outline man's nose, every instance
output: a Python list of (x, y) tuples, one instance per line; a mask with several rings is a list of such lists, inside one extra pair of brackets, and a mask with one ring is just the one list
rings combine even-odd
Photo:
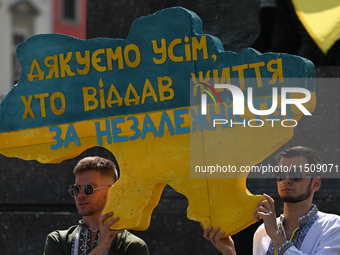
[(85, 193), (85, 189), (82, 187), (80, 190), (78, 195), (76, 196), (79, 197), (83, 197), (88, 195)]
[(286, 183), (292, 183), (292, 181), (289, 175), (287, 174), (284, 179), (283, 182)]

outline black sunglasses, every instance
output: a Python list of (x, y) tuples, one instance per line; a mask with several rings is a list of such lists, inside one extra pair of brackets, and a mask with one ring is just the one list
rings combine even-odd
[[(108, 185), (96, 188), (91, 184), (89, 183), (85, 185), (84, 186), (84, 193), (88, 196), (89, 196), (93, 195), (94, 191), (100, 189), (108, 187), (110, 187), (113, 185)], [(82, 187), (80, 185), (74, 184), (70, 186), (69, 191), (70, 195), (75, 197), (76, 196), (80, 193)]]
[(312, 174), (301, 172), (276, 172), (278, 173), (274, 173), (274, 180), (277, 182), (281, 182), (286, 179), (286, 178), (288, 174), (288, 178), (293, 182), (300, 182), (304, 177), (305, 176), (309, 176)]

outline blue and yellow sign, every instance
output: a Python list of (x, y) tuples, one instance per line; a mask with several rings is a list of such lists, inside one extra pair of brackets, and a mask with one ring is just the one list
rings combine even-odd
[[(253, 212), (257, 204), (264, 197), (251, 195), (245, 186), (246, 174), (241, 174), (234, 179), (216, 178), (191, 178), (190, 162), (193, 152), (201, 160), (200, 165), (218, 158), (224, 158), (222, 164), (233, 159), (233, 165), (255, 165), (293, 137), (293, 126), (287, 126), (253, 128), (249, 121), (274, 115), (282, 122), (287, 116), (292, 120), (298, 121), (304, 114), (301, 107), (291, 107), (290, 112), (277, 114), (273, 110), (265, 116), (258, 111), (268, 109), (274, 100), (282, 108), (296, 93), (283, 97), (283, 93), (297, 91), (282, 88), (298, 86), (310, 92), (310, 98), (302, 107), (311, 113), (315, 106), (315, 87), (311, 81), (315, 74), (314, 66), (309, 60), (290, 55), (277, 53), (262, 54), (252, 49), (247, 49), (240, 53), (225, 52), (221, 42), (215, 37), (203, 34), (201, 21), (195, 13), (182, 8), (170, 8), (136, 20), (132, 26), (127, 39), (111, 39), (103, 38), (82, 40), (60, 34), (36, 35), (18, 46), (17, 55), (23, 69), (19, 82), (2, 101), (0, 111), (0, 153), (6, 156), (38, 161), (42, 163), (57, 163), (76, 156), (90, 147), (101, 146), (111, 151), (120, 163), (121, 177), (111, 189), (108, 203), (104, 212), (111, 211), (121, 219), (112, 227), (142, 230), (149, 226), (151, 214), (158, 202), (164, 186), (168, 184), (189, 199), (188, 218), (203, 222), (205, 226), (219, 226), (228, 234), (233, 234), (254, 222)], [(240, 120), (239, 106), (251, 96), (253, 104), (259, 107), (257, 111), (251, 107), (245, 108), (241, 119), (247, 119), (247, 126), (230, 126), (230, 122)], [(205, 106), (207, 112), (201, 112), (203, 94), (216, 99), (215, 105), (209, 98)], [(288, 78), (304, 78), (303, 82), (297, 85), (287, 84)], [(216, 119), (229, 120), (218, 127), (212, 126)], [(233, 84), (236, 88), (219, 87), (215, 84)], [(248, 83), (247, 78), (253, 78), (256, 83)], [(243, 101), (237, 99), (241, 92), (244, 96)]]

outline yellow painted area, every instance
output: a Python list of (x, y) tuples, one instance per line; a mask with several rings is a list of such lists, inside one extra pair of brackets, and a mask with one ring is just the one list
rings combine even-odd
[(307, 31), (312, 38), (321, 50), (326, 54), (336, 41), (340, 39), (340, 0), (292, 0), (297, 15)]
[[(134, 141), (110, 143), (104, 138), (102, 146), (112, 152), (120, 163), (121, 177), (111, 188), (108, 202), (103, 213), (114, 211), (114, 216), (121, 219), (111, 227), (118, 229), (122, 228), (126, 229), (145, 230), (149, 226), (152, 212), (158, 203), (163, 189), (166, 183), (188, 198), (189, 205), (187, 211), (188, 218), (203, 223), (205, 227), (211, 226), (215, 227), (219, 226), (228, 235), (234, 234), (248, 226), (254, 222), (253, 213), (259, 201), (264, 200), (263, 196), (253, 195), (246, 188), (247, 173), (239, 173), (231, 178), (215, 175), (223, 178), (192, 178), (190, 170), (190, 147), (192, 154), (196, 155), (200, 164), (205, 165), (213, 165), (219, 162), (226, 165), (230, 164), (237, 167), (256, 164), (260, 162), (293, 137), (293, 127), (288, 128), (278, 125), (273, 128), (269, 123), (261, 128), (244, 127), (239, 125), (232, 128), (222, 129), (221, 125), (214, 130), (206, 130), (199, 132), (171, 135), (166, 124), (163, 137), (155, 137), (152, 132), (147, 132), (144, 139), (139, 138)], [(94, 122), (99, 122), (102, 128), (106, 122), (108, 118), (71, 123), (77, 132), (81, 145), (77, 146), (75, 142), (70, 142), (68, 147), (55, 150), (51, 150), (51, 146), (57, 142), (53, 139), (55, 132), (50, 132), (48, 127), (44, 127), (0, 134), (0, 154), (11, 157), (18, 157), (28, 160), (37, 160), (42, 163), (56, 163), (76, 156), (86, 149), (98, 145), (95, 126)], [(132, 120), (116, 124), (121, 130), (119, 137), (132, 137), (135, 132), (131, 130)], [(149, 115), (158, 131), (162, 112), (150, 112)], [(315, 107), (315, 93), (312, 91), (312, 99), (305, 106), (311, 113)], [(184, 114), (182, 128), (191, 126), (189, 114)], [(139, 121), (138, 129), (142, 130), (145, 114), (134, 115)], [(299, 120), (303, 114), (296, 107), (292, 107), (295, 120)], [(59, 125), (62, 131), (61, 139), (64, 139), (69, 124)], [(174, 123), (174, 109), (166, 111), (172, 123)], [(243, 118), (253, 118), (247, 110)], [(118, 116), (121, 118), (130, 116)]]
[[(287, 128), (279, 126), (273, 129), (270, 125), (266, 125), (260, 128), (240, 127), (230, 130), (227, 139), (221, 139), (225, 130), (219, 128), (214, 131), (203, 132), (203, 137), (205, 152), (204, 158), (205, 160), (205, 165), (215, 165), (217, 161), (221, 165), (229, 165), (236, 166), (237, 170), (242, 166), (250, 165), (251, 166), (260, 162), (293, 137), (293, 128)], [(246, 180), (248, 173), (233, 173), (231, 174), (219, 173), (213, 175), (220, 178), (208, 178), (207, 181), (209, 189), (209, 196), (210, 218), (203, 221), (205, 227), (211, 226), (215, 227), (219, 226), (229, 235), (233, 235), (251, 224), (255, 222), (253, 218), (254, 211), (259, 201), (265, 200), (263, 196), (254, 196), (246, 189)]]

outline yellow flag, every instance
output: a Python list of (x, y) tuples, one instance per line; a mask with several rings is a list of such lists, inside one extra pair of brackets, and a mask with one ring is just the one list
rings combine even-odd
[(326, 54), (336, 41), (340, 39), (340, 0), (292, 0), (297, 15), (307, 31), (312, 38), (321, 50)]

